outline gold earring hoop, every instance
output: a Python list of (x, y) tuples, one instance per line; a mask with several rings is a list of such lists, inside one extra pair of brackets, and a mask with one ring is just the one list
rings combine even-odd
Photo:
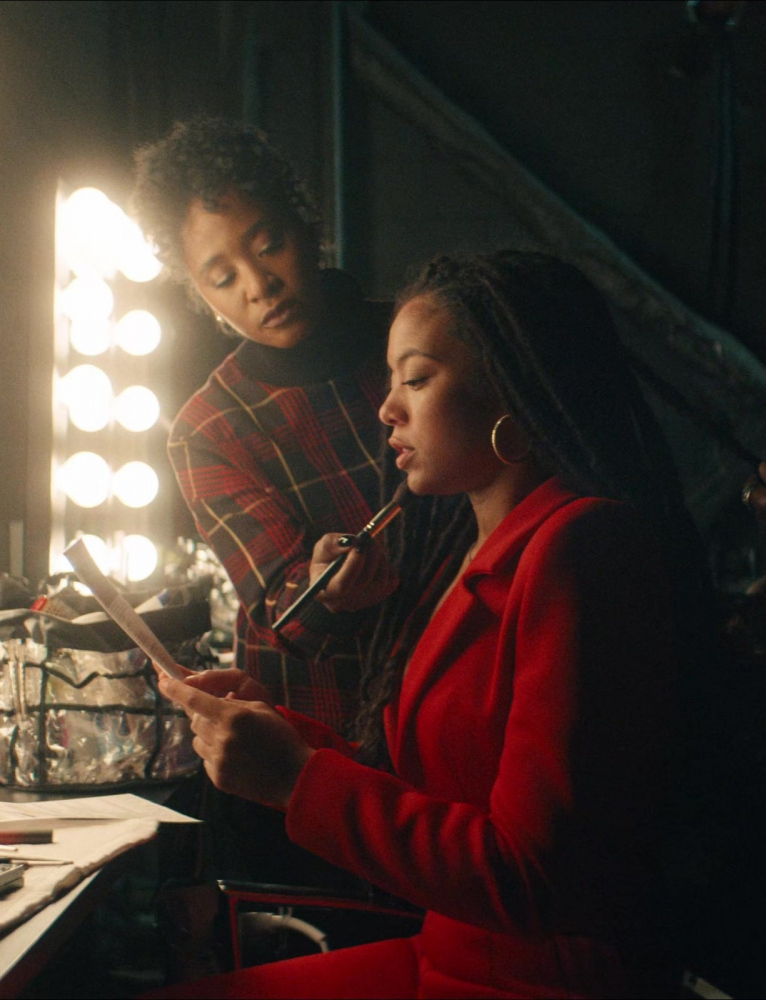
[(491, 443), (493, 451), (498, 459), (502, 464), (509, 465), (517, 464), (523, 462), (529, 457), (531, 450), (531, 446), (527, 445), (526, 449), (521, 455), (508, 458), (501, 454), (498, 445), (497, 438), (499, 430), (505, 420), (512, 419), (510, 414), (503, 414), (496, 422), (492, 430), (491, 437)]

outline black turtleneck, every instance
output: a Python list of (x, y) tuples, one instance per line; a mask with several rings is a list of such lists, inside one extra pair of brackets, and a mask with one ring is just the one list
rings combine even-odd
[(322, 271), (323, 315), (319, 325), (302, 341), (292, 348), (281, 348), (246, 340), (235, 351), (236, 358), (243, 371), (260, 381), (279, 387), (311, 385), (347, 374), (357, 369), (361, 363), (377, 351), (383, 353), (391, 309), (390, 303), (365, 301), (355, 280), (342, 271), (327, 269)]

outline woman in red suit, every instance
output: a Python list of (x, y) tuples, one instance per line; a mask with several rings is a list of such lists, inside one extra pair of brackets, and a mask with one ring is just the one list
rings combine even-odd
[[(361, 764), (358, 750), (315, 721), (264, 703), (253, 680), (229, 671), (179, 682), (161, 679), (162, 692), (189, 712), (196, 748), (216, 786), (287, 811), (287, 832), (296, 843), (427, 910), (423, 928), (417, 936), (282, 962), (178, 987), (165, 995), (281, 997), (614, 997), (643, 995), (651, 978), (657, 816), (667, 770), (678, 637), (669, 585), (685, 549), (683, 511), (663, 444), (624, 358), (603, 301), (577, 270), (543, 254), (508, 253), (464, 261), (437, 259), (402, 299), (389, 338), (390, 391), (380, 410), (398, 465), (414, 495), (467, 493), (475, 515), (476, 539), (464, 556), (449, 558), (454, 539), (444, 539), (440, 570), (411, 614), (382, 670), (366, 685), (369, 697), (361, 748), (369, 757), (382, 726), (390, 766)], [(323, 595), (330, 609), (340, 608), (364, 570), (365, 552), (353, 552)], [(337, 535), (328, 535), (315, 548), (313, 573), (341, 551)], [(401, 572), (417, 576), (421, 567), (406, 565)]]

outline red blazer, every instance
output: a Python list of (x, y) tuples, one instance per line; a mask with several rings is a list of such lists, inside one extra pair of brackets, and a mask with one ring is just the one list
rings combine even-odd
[(640, 518), (622, 503), (572, 495), (552, 478), (519, 504), (492, 534), (434, 616), (412, 656), (398, 698), (387, 709), (385, 720), (394, 776), (355, 763), (351, 748), (314, 723), (286, 713), (319, 749), (301, 774), (287, 814), (288, 833), (296, 843), (428, 910), (418, 943), (422, 996), (467, 996), (497, 989), (497, 996), (630, 996), (630, 953), (640, 939), (651, 877), (652, 820), (663, 791), (673, 672), (673, 641), (665, 584), (654, 542)]

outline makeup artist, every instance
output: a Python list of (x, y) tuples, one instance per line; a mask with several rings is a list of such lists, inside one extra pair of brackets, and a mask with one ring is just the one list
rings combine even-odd
[[(271, 699), (327, 723), (341, 733), (356, 711), (360, 672), (358, 634), (365, 616), (356, 612), (392, 589), (397, 581), (382, 558), (343, 602), (336, 599), (337, 582), (308, 604), (278, 635), (271, 630), (274, 622), (306, 587), (314, 544), (329, 532), (360, 530), (380, 504), (380, 427), (376, 414), (383, 397), (385, 338), (391, 305), (365, 301), (350, 275), (320, 267), (319, 219), (309, 195), (283, 157), (252, 127), (217, 119), (198, 119), (177, 125), (164, 140), (138, 150), (134, 205), (140, 223), (175, 278), (186, 285), (193, 302), (212, 313), (219, 325), (241, 341), (177, 415), (169, 440), (169, 455), (182, 492), (200, 532), (221, 560), (241, 601), (236, 630), (236, 666), (265, 686)], [(335, 536), (322, 542), (326, 562), (339, 554)]]
[[(397, 582), (375, 541), (365, 556), (376, 564), (341, 602), (336, 595), (357, 565), (358, 555), (351, 552), (343, 572), (278, 634), (271, 625), (306, 588), (315, 545), (319, 542), (314, 565), (326, 564), (344, 550), (336, 544), (339, 531), (358, 532), (380, 506), (382, 437), (377, 411), (384, 395), (385, 345), (391, 305), (365, 301), (352, 278), (341, 271), (320, 268), (319, 216), (306, 190), (284, 158), (256, 128), (220, 119), (198, 119), (177, 124), (165, 139), (137, 151), (134, 206), (139, 222), (174, 278), (185, 285), (193, 304), (212, 313), (222, 330), (238, 343), (181, 410), (172, 426), (167, 449), (178, 483), (200, 533), (221, 561), (240, 599), (235, 638), (235, 668), (205, 672), (200, 682), (256, 687), (266, 696), (342, 731), (356, 713), (360, 681), (360, 648), (377, 615), (357, 608), (378, 602)], [(281, 814), (233, 795), (222, 794), (203, 784), (204, 878), (238, 878), (299, 885), (356, 886), (356, 880), (289, 842)]]
[[(448, 536), (435, 541), (440, 571), (405, 623), (391, 623), (400, 640), (379, 665), (369, 691), (360, 747), (345, 743), (327, 727), (266, 702), (254, 685), (217, 699), (198, 689), (199, 679), (159, 679), (160, 690), (190, 715), (196, 749), (217, 786), (286, 811), (288, 835), (298, 844), (428, 911), (418, 935), (253, 968), (169, 989), (157, 996), (481, 998), (671, 996), (675, 991), (655, 935), (663, 901), (656, 867), (661, 808), (672, 758), (675, 679), (693, 633), (703, 638), (704, 569), (666, 444), (632, 374), (603, 299), (576, 269), (546, 255), (512, 252), (463, 260), (437, 258), (401, 297), (387, 345), (392, 387), (380, 410), (399, 466), (416, 496), (467, 494), (473, 511), (474, 542), (465, 555)], [(407, 572), (419, 572), (418, 561), (407, 556)]]

